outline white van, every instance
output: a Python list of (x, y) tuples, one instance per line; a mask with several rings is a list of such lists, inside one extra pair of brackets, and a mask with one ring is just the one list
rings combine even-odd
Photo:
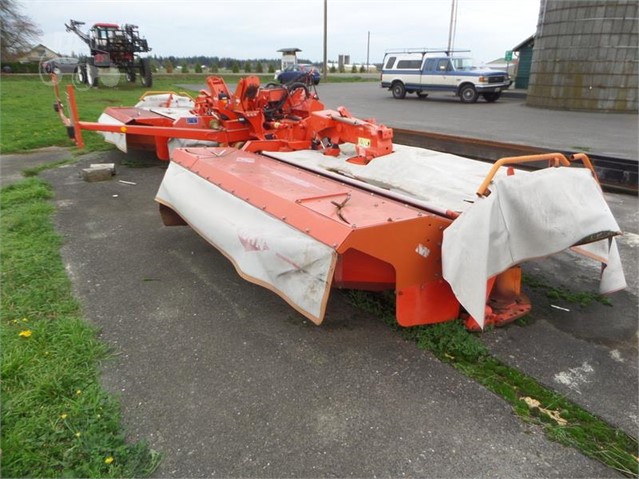
[(419, 96), (426, 96), (428, 91), (450, 91), (457, 95), (463, 103), (475, 103), (480, 95), (488, 102), (494, 102), (499, 99), (503, 90), (507, 89), (513, 82), (506, 71), (484, 70), (474, 67), (470, 57), (451, 55), (444, 51), (420, 50), (422, 51), (403, 50), (387, 52), (384, 59), (381, 78), (381, 87), (390, 89), (395, 99), (403, 99), (407, 93), (415, 93)]

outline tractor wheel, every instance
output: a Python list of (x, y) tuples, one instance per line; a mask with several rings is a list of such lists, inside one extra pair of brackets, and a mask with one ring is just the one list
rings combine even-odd
[(287, 86), (287, 87), (289, 91), (289, 96), (293, 94), (296, 90), (300, 89), (304, 90), (304, 94), (307, 98), (309, 96), (309, 92), (308, 88), (305, 83), (301, 82), (295, 82), (291, 84)]
[(391, 88), (392, 90), (392, 94), (395, 99), (402, 99), (404, 98), (406, 94), (406, 90), (403, 83), (402, 83), (398, 81), (394, 83), (393, 84)]
[(152, 74), (150, 62), (149, 58), (145, 58), (140, 60), (140, 74), (142, 85), (147, 88), (152, 87), (153, 80), (152, 79)]
[(479, 96), (474, 86), (468, 84), (463, 86), (459, 91), (460, 100), (464, 103), (475, 103)]
[(127, 82), (134, 83), (136, 80), (136, 75), (135, 71), (129, 70), (127, 70), (125, 74)]
[(86, 71), (87, 83), (88, 83), (90, 87), (97, 87), (98, 85), (98, 70), (92, 63), (88, 63), (86, 66)]
[(83, 65), (78, 65), (75, 70), (74, 72), (74, 76), (75, 82), (79, 85), (88, 83), (87, 82), (87, 74), (86, 67)]

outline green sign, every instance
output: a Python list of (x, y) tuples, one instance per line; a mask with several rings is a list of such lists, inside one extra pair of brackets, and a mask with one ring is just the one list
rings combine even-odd
[(513, 51), (509, 50), (505, 52), (505, 60), (508, 62), (512, 61), (513, 55)]

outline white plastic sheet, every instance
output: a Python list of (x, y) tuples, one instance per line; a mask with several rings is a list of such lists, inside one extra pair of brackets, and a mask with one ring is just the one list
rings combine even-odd
[[(190, 97), (182, 95), (158, 94), (146, 96), (133, 107), (148, 110), (175, 120), (182, 117), (194, 116), (190, 112), (195, 106), (193, 101)], [(106, 132), (97, 132), (104, 137), (106, 142), (114, 144), (120, 151), (127, 153), (127, 145), (126, 134), (122, 133)], [(108, 125), (117, 125), (124, 126), (123, 122), (114, 118), (106, 113), (102, 113), (97, 122)], [(166, 107), (167, 102), (170, 102), (171, 107)]]
[[(114, 144), (118, 149), (127, 154), (127, 148), (126, 135), (122, 133), (104, 132), (97, 132), (104, 137), (106, 142)], [(102, 113), (97, 122), (108, 125), (123, 125), (123, 123), (116, 119), (105, 113)]]
[(459, 301), (481, 326), (483, 326), (487, 279), (523, 261), (555, 254), (592, 237), (608, 237), (592, 245), (580, 247), (605, 264), (601, 285), (601, 293), (622, 289), (626, 285), (614, 237), (620, 230), (597, 184), (589, 170), (574, 168), (548, 168), (525, 175), (520, 174), (496, 180), (491, 188), (491, 195), (478, 201), (445, 230), (442, 248), (443, 276), (450, 284)]
[[(425, 202), (443, 210), (464, 211), (470, 207), (476, 199), (475, 192), (493, 165), (450, 154), (403, 145), (393, 145), (394, 150), (391, 154), (376, 158), (366, 166), (348, 162), (348, 158), (355, 156), (355, 147), (351, 144), (340, 145), (341, 153), (338, 157), (325, 156), (319, 151), (306, 150), (291, 152), (264, 152), (269, 156), (305, 166), (311, 166), (332, 172), (336, 172), (393, 192), (402, 194)], [(506, 176), (506, 167), (498, 171), (496, 177)], [(520, 174), (526, 175), (527, 171)]]
[(231, 260), (239, 274), (246, 279), (273, 290), (299, 311), (317, 324), (322, 323), (338, 254), (331, 248), (218, 187), (179, 165), (171, 162), (158, 191), (156, 200), (174, 210), (196, 231)]

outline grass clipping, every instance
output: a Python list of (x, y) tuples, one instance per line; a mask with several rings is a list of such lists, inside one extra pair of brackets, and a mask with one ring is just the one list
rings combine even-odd
[(60, 240), (54, 231), (51, 219), (53, 208), (48, 201), (52, 196), (50, 187), (39, 178), (31, 178), (0, 190), (2, 252), (0, 268), (2, 288), (0, 335), (2, 343), (2, 477), (147, 477), (158, 465), (159, 455), (142, 442), (128, 444), (120, 428), (119, 404), (100, 388), (98, 369), (99, 361), (107, 357), (107, 349), (96, 338), (96, 330), (82, 319), (79, 306), (72, 295), (69, 281), (59, 255)]
[(389, 295), (349, 291), (350, 299), (355, 306), (374, 314), (399, 331), (406, 339), (415, 341), (420, 348), (430, 351), (440, 360), (446, 362), (500, 396), (510, 404), (517, 415), (525, 422), (541, 426), (549, 438), (562, 444), (576, 448), (586, 455), (597, 460), (629, 477), (639, 477), (638, 443), (637, 439), (610, 425), (554, 391), (543, 386), (534, 379), (496, 359), (476, 336), (466, 331), (460, 321), (455, 321), (403, 329), (397, 325), (394, 312), (394, 298)]

